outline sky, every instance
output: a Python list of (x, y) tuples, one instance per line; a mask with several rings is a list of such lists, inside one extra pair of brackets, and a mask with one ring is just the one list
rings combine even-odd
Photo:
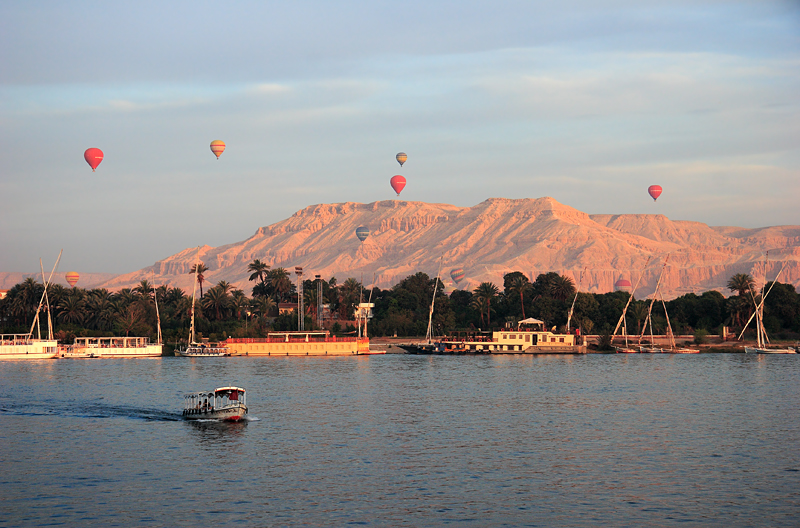
[[(409, 181), (400, 199), (471, 207), (491, 197), (534, 198), (546, 196), (590, 214), (662, 214), (672, 219), (749, 228), (800, 223), (800, 1), (626, 1), (418, 1), (168, 2), (0, 1), (0, 134), (4, 148), (0, 176), (0, 272), (34, 272), (42, 258), (47, 269), (64, 248), (59, 270), (127, 274), (192, 246), (234, 244), (312, 204), (396, 199), (388, 180), (399, 173)], [(82, 157), (88, 147), (102, 148), (105, 158), (93, 173)], [(209, 143), (219, 138), (228, 146), (218, 161), (210, 151)], [(656, 203), (646, 193), (652, 183), (665, 190)], [(394, 160), (400, 150), (409, 154), (404, 168)]]

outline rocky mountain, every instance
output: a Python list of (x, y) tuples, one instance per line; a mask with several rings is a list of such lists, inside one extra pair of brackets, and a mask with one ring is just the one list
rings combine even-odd
[[(765, 274), (764, 253), (770, 251), (765, 273), (771, 281), (784, 265), (779, 281), (800, 285), (800, 226), (781, 226), (753, 229), (714, 227), (692, 221), (674, 221), (662, 215), (588, 215), (548, 197), (536, 199), (491, 198), (473, 207), (401, 201), (381, 201), (367, 204), (349, 203), (312, 205), (280, 222), (258, 229), (250, 239), (219, 247), (200, 247), (199, 258), (210, 270), (204, 274), (209, 285), (224, 279), (249, 293), (254, 283), (248, 281), (247, 265), (257, 258), (274, 268), (302, 266), (305, 278), (336, 276), (340, 282), (349, 277), (386, 288), (418, 270), (435, 277), (441, 258), (443, 278), (449, 288), (472, 289), (485, 280), (501, 286), (504, 273), (520, 270), (534, 280), (538, 274), (552, 271), (572, 277), (584, 292), (609, 292), (620, 277), (629, 278), (633, 284), (642, 276), (636, 295), (637, 299), (653, 292), (665, 258), (669, 258), (662, 285), (666, 298), (715, 289), (730, 294), (724, 287), (734, 273), (750, 273), (760, 282)], [(116, 277), (101, 286), (111, 289), (136, 286), (142, 279), (172, 285), (191, 291), (193, 276), (188, 273), (198, 255), (198, 248), (188, 248), (145, 269)], [(449, 277), (450, 269), (463, 268), (467, 277), (457, 286)], [(370, 228), (370, 236), (361, 243), (354, 233), (359, 225)]]

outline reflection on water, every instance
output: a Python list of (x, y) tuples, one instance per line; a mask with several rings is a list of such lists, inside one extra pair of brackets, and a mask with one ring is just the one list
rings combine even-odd
[[(672, 523), (794, 526), (800, 513), (800, 456), (794, 446), (800, 435), (798, 384), (800, 363), (777, 357), (712, 354), (687, 356), (659, 355), (439, 357), (390, 355), (354, 358), (165, 358), (159, 361), (53, 361), (46, 364), (3, 364), (0, 392), (0, 459), (3, 463), (0, 526), (133, 524), (183, 526), (239, 523), (247, 526), (309, 524), (436, 525), (467, 521), (477, 525), (663, 525)], [(182, 394), (227, 385), (245, 386), (252, 420), (237, 423), (181, 420)]]

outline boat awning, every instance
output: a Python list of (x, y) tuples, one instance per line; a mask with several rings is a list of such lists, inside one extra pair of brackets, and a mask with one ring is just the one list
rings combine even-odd
[(526, 318), (526, 319), (519, 321), (518, 324), (544, 324), (543, 320), (539, 320), (534, 318)]

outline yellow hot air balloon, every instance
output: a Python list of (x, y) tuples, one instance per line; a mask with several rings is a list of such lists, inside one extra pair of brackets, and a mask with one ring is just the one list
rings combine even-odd
[(396, 155), (396, 159), (402, 168), (403, 164), (407, 161), (407, 154), (403, 152), (401, 152)]
[(224, 151), (226, 146), (224, 142), (220, 140), (213, 140), (210, 145), (211, 150), (216, 156), (218, 160), (220, 156)]
[(78, 281), (80, 277), (78, 273), (76, 272), (68, 272), (65, 274), (65, 278), (68, 283), (73, 288)]

